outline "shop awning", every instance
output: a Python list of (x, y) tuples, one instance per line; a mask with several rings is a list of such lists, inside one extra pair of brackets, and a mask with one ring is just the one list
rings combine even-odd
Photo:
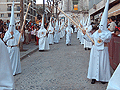
[(108, 17), (115, 16), (119, 14), (120, 14), (120, 3), (116, 5), (111, 8), (108, 12)]

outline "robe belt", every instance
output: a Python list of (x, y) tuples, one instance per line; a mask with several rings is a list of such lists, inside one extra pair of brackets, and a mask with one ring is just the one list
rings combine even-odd
[(104, 47), (108, 47), (108, 43), (104, 43)]
[(15, 46), (7, 46), (12, 48), (13, 47), (18, 47), (18, 45), (13, 45)]

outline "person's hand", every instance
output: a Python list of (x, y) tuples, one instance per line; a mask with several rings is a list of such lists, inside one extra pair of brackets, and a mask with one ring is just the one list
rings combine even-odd
[(99, 33), (103, 32), (99, 29), (98, 32)]
[(86, 30), (82, 30), (82, 32), (85, 36), (86, 33)]
[(12, 32), (14, 31), (9, 32), (11, 33), (11, 35), (15, 34)]

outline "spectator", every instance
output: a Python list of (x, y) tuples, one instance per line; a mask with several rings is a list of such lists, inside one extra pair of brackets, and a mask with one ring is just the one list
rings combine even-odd
[(30, 33), (28, 29), (28, 27), (26, 27), (25, 30), (25, 38), (26, 36), (25, 43), (28, 44), (29, 44), (29, 33)]
[(118, 26), (115, 27), (115, 35), (120, 36), (120, 23), (119, 21)]
[(116, 27), (115, 21), (114, 23), (115, 17), (113, 16), (111, 17), (110, 18), (110, 27), (107, 29), (112, 32), (115, 31), (115, 25)]

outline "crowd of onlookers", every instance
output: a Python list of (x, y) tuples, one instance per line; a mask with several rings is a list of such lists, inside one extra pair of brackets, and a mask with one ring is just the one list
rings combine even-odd
[[(39, 23), (39, 24), (34, 23), (31, 21), (27, 22), (26, 20), (26, 23), (24, 27), (24, 35), (25, 39), (23, 43), (25, 44), (29, 44), (29, 43), (34, 41), (37, 46), (38, 44), (38, 40), (39, 40), (37, 36), (37, 33), (40, 28), (41, 24), (41, 20)], [(108, 23), (108, 30), (112, 32), (113, 30), (116, 35), (120, 34), (120, 22), (118, 20), (117, 21), (113, 15), (112, 17), (108, 18), (107, 25)], [(5, 34), (8, 29), (10, 21), (8, 19), (7, 22), (5, 22), (1, 20), (0, 21), (0, 38), (2, 39), (3, 38)], [(99, 26), (99, 24), (91, 22), (93, 23), (91, 23), (93, 27), (93, 31), (92, 29), (91, 33), (94, 33), (94, 31), (98, 30)], [(21, 31), (20, 24), (20, 22), (17, 22), (16, 25), (16, 30)], [(47, 27), (49, 23), (45, 23), (45, 27), (47, 30)], [(73, 28), (74, 30), (74, 27)]]
[[(32, 23), (31, 21), (27, 22), (26, 20), (26, 23), (24, 27), (24, 35), (25, 39), (23, 43), (25, 44), (29, 44), (30, 42), (35, 41), (35, 44), (38, 45), (38, 40), (37, 33), (40, 28), (41, 22), (38, 24)], [(10, 21), (8, 19), (7, 23), (2, 21), (1, 19), (0, 21), (0, 38), (3, 39), (6, 32), (8, 30)], [(16, 28), (15, 26), (16, 30), (20, 31), (19, 32), (21, 31), (20, 22), (14, 23), (16, 24)]]
[[(108, 18), (107, 21), (107, 27), (109, 31), (114, 32), (115, 36), (116, 35), (120, 34), (120, 21), (115, 18), (115, 16), (112, 16)], [(91, 23), (93, 27), (92, 33), (97, 30), (99, 29), (99, 23), (92, 23), (94, 22)]]

